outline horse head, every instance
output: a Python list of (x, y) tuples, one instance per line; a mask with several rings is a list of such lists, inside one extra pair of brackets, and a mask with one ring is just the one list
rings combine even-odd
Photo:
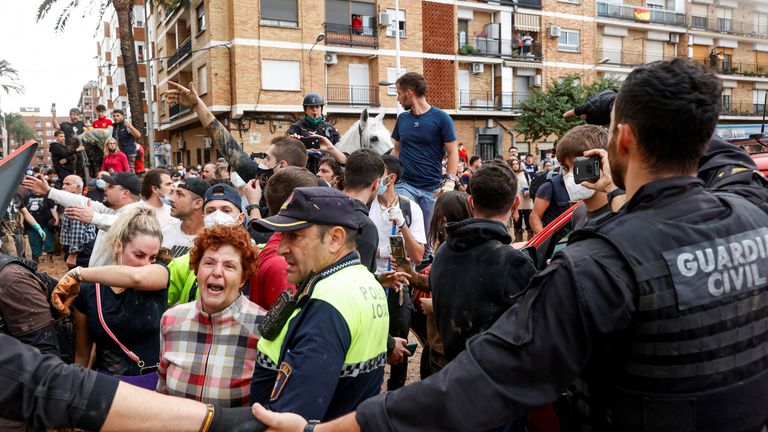
[(383, 111), (374, 117), (370, 117), (366, 108), (361, 114), (360, 119), (353, 124), (344, 134), (336, 146), (340, 151), (350, 153), (363, 148), (371, 149), (378, 154), (384, 154), (394, 147), (390, 138), (391, 134), (382, 121), (385, 114)]

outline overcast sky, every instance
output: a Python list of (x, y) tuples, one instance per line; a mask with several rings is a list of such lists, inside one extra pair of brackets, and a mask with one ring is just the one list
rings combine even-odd
[[(56, 33), (53, 28), (59, 15), (60, 8), (55, 8), (48, 17), (38, 23), (35, 19), (39, 0), (0, 0), (0, 59), (6, 59), (19, 73), (21, 82), (26, 89), (25, 93), (18, 95), (14, 93), (7, 95), (0, 89), (0, 106), (3, 112), (17, 112), (20, 106), (35, 106), (40, 108), (42, 113), (49, 113), (52, 101), (56, 103), (59, 116), (66, 116), (70, 108), (76, 106), (83, 86), (90, 80), (96, 80), (96, 42), (94, 36), (98, 21), (95, 14), (81, 18), (85, 11), (82, 7), (71, 16), (66, 28), (63, 33)], [(69, 0), (58, 0), (62, 5)], [(86, 5), (91, 2), (83, 1)]]

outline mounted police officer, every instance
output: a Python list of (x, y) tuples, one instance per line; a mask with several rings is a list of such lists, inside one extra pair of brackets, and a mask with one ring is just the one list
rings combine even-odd
[[(570, 236), (569, 245), (555, 256), (548, 267), (534, 277), (520, 301), (499, 318), (492, 328), (467, 342), (467, 350), (431, 379), (365, 401), (353, 413), (324, 426), (323, 431), (352, 430), (358, 422), (363, 430), (492, 430), (556, 399), (579, 376), (589, 385), (593, 431), (760, 431), (768, 416), (768, 215), (740, 196), (710, 192), (696, 176), (698, 163), (712, 135), (721, 110), (722, 82), (714, 75), (686, 59), (677, 59), (637, 67), (625, 80), (613, 108), (607, 156), (602, 158), (604, 170), (596, 188), (604, 190), (618, 187), (626, 190), (626, 204), (620, 212)], [(256, 407), (256, 414), (264, 423), (298, 426), (304, 421), (291, 414), (270, 414)]]
[[(305, 95), (303, 102), (303, 107), (305, 115), (304, 119), (294, 122), (288, 130), (287, 134), (299, 138), (310, 138), (312, 134), (316, 134), (325, 137), (334, 145), (339, 141), (340, 136), (335, 127), (326, 121), (323, 115), (324, 99), (317, 93), (312, 92)], [(307, 167), (311, 172), (316, 173), (319, 166), (319, 160), (322, 156), (318, 150), (316, 156), (311, 150)]]

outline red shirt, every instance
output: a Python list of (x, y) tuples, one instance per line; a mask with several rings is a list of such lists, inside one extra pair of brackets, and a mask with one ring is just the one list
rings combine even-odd
[(287, 279), (287, 269), (288, 265), (284, 257), (277, 253), (277, 249), (281, 240), (281, 233), (274, 233), (258, 256), (258, 269), (255, 275), (250, 279), (250, 300), (268, 310), (286, 288), (295, 291), (295, 286), (289, 283)]
[(137, 151), (135, 160), (134, 165), (134, 172), (137, 174), (145, 172), (145, 164), (144, 160), (145, 154), (144, 149), (142, 145), (137, 144)]
[(352, 28), (358, 30), (362, 28), (362, 19), (358, 17), (356, 17), (351, 20), (352, 24)]
[(97, 118), (97, 119), (93, 121), (93, 127), (96, 128), (101, 129), (105, 129), (113, 125), (113, 121), (105, 116), (103, 117)]
[(459, 149), (458, 152), (459, 159), (465, 161), (463, 162), (467, 162), (467, 154), (466, 149)]
[(126, 172), (130, 171), (128, 160), (126, 155), (122, 151), (118, 151), (114, 154), (104, 154), (103, 162), (101, 167), (101, 171), (108, 171), (113, 170), (115, 173), (120, 172)]

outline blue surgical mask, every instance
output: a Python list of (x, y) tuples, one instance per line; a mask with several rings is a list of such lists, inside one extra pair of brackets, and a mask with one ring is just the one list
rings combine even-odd
[(170, 206), (171, 204), (171, 198), (170, 200), (171, 195), (169, 194), (165, 194), (167, 195), (163, 195), (159, 196), (159, 198), (164, 205), (166, 205)]
[(386, 180), (388, 176), (387, 176), (380, 178), (380, 182), (378, 187), (377, 196), (382, 196), (386, 191), (388, 187), (387, 182)]
[(96, 187), (103, 190), (105, 189), (107, 184), (105, 180), (101, 179), (97, 179), (96, 182)]

